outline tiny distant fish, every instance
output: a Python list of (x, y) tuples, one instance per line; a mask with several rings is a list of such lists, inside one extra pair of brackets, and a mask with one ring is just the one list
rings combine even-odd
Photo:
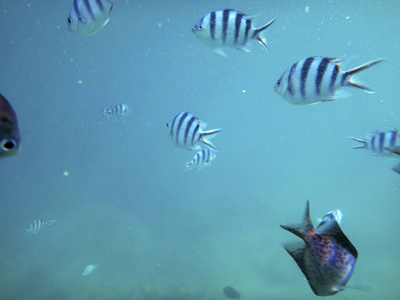
[(114, 0), (74, 0), (74, 1), (70, 9), (70, 14), (68, 18), (68, 26), (69, 30), (83, 36), (90, 35), (96, 33), (108, 23), (111, 11), (113, 6)]
[(362, 71), (384, 60), (378, 59), (367, 63), (347, 71), (340, 71), (339, 59), (319, 56), (316, 56), (298, 61), (285, 71), (274, 87), (274, 90), (286, 100), (293, 104), (310, 104), (335, 100), (339, 98), (337, 91), (340, 87), (352, 86), (372, 94), (374, 91), (367, 87), (351, 80), (351, 78), (354, 74)]
[(199, 151), (195, 154), (195, 155), (191, 161), (186, 163), (186, 171), (193, 170), (191, 169), (196, 168), (199, 170), (206, 166), (208, 166), (212, 160), (216, 157), (215, 153), (208, 149), (203, 149)]
[(316, 230), (319, 234), (323, 234), (324, 230), (327, 228), (329, 228), (333, 221), (337, 222), (337, 224), (340, 224), (343, 218), (343, 215), (341, 211), (337, 209), (332, 211), (331, 211), (324, 215), (317, 226)]
[(121, 119), (128, 115), (132, 110), (128, 105), (124, 104), (119, 104), (121, 105), (116, 105), (118, 106), (104, 108), (101, 113), (103, 118), (108, 119)]
[(215, 137), (223, 129), (216, 129), (207, 131), (203, 131), (207, 124), (201, 121), (189, 112), (182, 112), (177, 115), (169, 122), (167, 124), (167, 128), (170, 136), (172, 140), (177, 146), (190, 150), (196, 150), (201, 149), (201, 146), (204, 146), (209, 149), (216, 151), (216, 149), (212, 142), (209, 141), (209, 139)]
[(27, 232), (34, 234), (38, 233), (41, 230), (45, 227), (49, 225), (53, 225), (52, 224), (57, 221), (56, 220), (46, 221), (42, 219), (38, 220), (33, 220), (30, 224), (29, 228), (25, 230), (27, 230)]
[(225, 52), (221, 49), (224, 47), (236, 48), (245, 52), (249, 52), (247, 45), (252, 40), (257, 40), (267, 51), (268, 49), (266, 40), (262, 35), (263, 31), (269, 27), (275, 20), (275, 18), (265, 25), (259, 28), (252, 27), (252, 17), (233, 9), (225, 9), (210, 12), (204, 16), (193, 26), (192, 31), (195, 35), (202, 43), (211, 48), (217, 53), (223, 56), (226, 56)]
[(94, 271), (97, 267), (97, 265), (95, 264), (91, 265), (87, 265), (81, 275), (84, 276), (86, 276), (94, 272)]
[(392, 169), (394, 171), (399, 174), (400, 174), (400, 163), (396, 164)]
[(333, 295), (343, 290), (350, 279), (353, 272), (358, 254), (356, 249), (347, 238), (342, 231), (336, 221), (332, 220), (330, 227), (321, 234), (317, 233), (314, 228), (310, 219), (309, 208), (309, 203), (307, 200), (305, 215), (302, 224), (290, 226), (281, 225), (282, 228), (300, 237), (304, 241), (294, 242), (284, 244), (285, 250), (290, 254), (306, 277), (311, 288), (316, 295), (321, 296), (326, 296)]
[(380, 155), (388, 155), (394, 152), (389, 150), (390, 148), (400, 146), (400, 133), (396, 130), (391, 130), (389, 131), (377, 131), (369, 136), (368, 138), (364, 139), (357, 138), (351, 137), (350, 138), (360, 143), (360, 146), (353, 147), (353, 149), (370, 149), (373, 154)]
[(10, 103), (6, 100), (4, 96), (0, 94), (0, 158), (11, 156), (17, 154), (20, 150), (20, 137), (17, 119), (17, 117)]
[(227, 286), (225, 288), (224, 286), (223, 292), (225, 296), (225, 297), (233, 299), (240, 299), (240, 295), (233, 287)]

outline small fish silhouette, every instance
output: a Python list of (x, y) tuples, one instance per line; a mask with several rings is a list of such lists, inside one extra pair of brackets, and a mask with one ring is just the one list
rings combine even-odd
[(225, 286), (227, 287), (224, 287), (223, 292), (225, 296), (225, 297), (233, 299), (238, 299), (240, 300), (240, 294), (233, 288), (229, 286)]
[(95, 264), (93, 265), (87, 265), (81, 275), (84, 276), (86, 276), (94, 272), (94, 271), (97, 267), (97, 265)]
[(281, 225), (282, 228), (291, 232), (301, 238), (305, 242), (293, 242), (284, 244), (285, 250), (290, 254), (306, 277), (311, 288), (316, 295), (321, 296), (326, 296), (333, 295), (340, 291), (342, 291), (352, 275), (358, 254), (356, 249), (346, 237), (335, 220), (331, 220), (329, 228), (324, 229), (323, 234), (318, 234), (315, 230), (310, 219), (309, 208), (309, 201), (307, 201), (306, 209), (304, 219), (302, 224), (290, 226)]

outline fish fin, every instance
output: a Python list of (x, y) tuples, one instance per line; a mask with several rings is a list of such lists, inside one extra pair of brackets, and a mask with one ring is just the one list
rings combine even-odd
[(215, 50), (213, 51), (220, 55), (224, 57), (227, 57), (226, 53), (220, 48), (216, 48), (212, 49)]
[(349, 137), (349, 138), (362, 144), (362, 145), (351, 148), (354, 149), (359, 149), (368, 148), (368, 142), (366, 140), (358, 138), (353, 137)]
[(187, 162), (186, 165), (186, 169), (185, 170), (186, 172), (191, 170), (193, 166), (194, 165), (190, 162)]
[(343, 76), (341, 80), (341, 84), (345, 86), (352, 86), (360, 89), (365, 91), (369, 93), (376, 93), (373, 90), (359, 83), (357, 83), (351, 80), (351, 76), (368, 68), (380, 62), (384, 61), (384, 59), (376, 59), (378, 60), (371, 61), (366, 63), (362, 65), (347, 71), (343, 74)]
[(216, 129), (212, 130), (206, 131), (202, 133), (202, 141), (207, 148), (211, 150), (216, 152), (217, 151), (214, 145), (209, 139), (214, 138), (218, 133), (222, 131), (222, 129)]
[(400, 146), (393, 146), (391, 147), (384, 147), (384, 149), (390, 152), (395, 154), (400, 155)]
[(258, 40), (259, 43), (268, 51), (269, 51), (269, 48), (268, 48), (266, 39), (263, 37), (261, 33), (269, 27), (276, 19), (277, 18), (275, 18), (263, 26), (259, 28), (255, 29), (254, 33), (253, 34), (253, 38)]
[(332, 222), (330, 222), (329, 226), (324, 229), (324, 231), (323, 235), (333, 237), (337, 242), (339, 244), (348, 251), (349, 251), (351, 255), (355, 258), (357, 258), (358, 254), (357, 250), (356, 249), (348, 239), (342, 231), (339, 225), (336, 220), (332, 220)]
[(289, 226), (284, 225), (280, 225), (282, 228), (294, 234), (303, 239), (306, 233), (307, 232), (312, 229), (314, 231), (313, 226), (310, 218), (309, 207), (309, 201), (307, 200), (306, 208), (302, 224), (289, 225)]
[(392, 169), (394, 171), (399, 174), (400, 174), (400, 163), (396, 164)]
[(302, 241), (295, 241), (293, 242), (288, 242), (284, 244), (283, 245), (284, 248), (291, 256), (296, 262), (302, 271), (304, 267), (304, 257), (305, 243)]
[(247, 53), (252, 52), (246, 47), (243, 46), (241, 47), (236, 48), (236, 49)]

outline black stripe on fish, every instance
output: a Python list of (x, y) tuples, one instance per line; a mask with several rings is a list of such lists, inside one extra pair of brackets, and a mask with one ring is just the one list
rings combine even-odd
[[(195, 117), (191, 117), (187, 124), (186, 125), (184, 136), (184, 145), (187, 145), (187, 143), (189, 132), (192, 126), (193, 122), (195, 122)], [(194, 135), (192, 135), (191, 139), (193, 142)]]
[(330, 93), (333, 94), (334, 92), (334, 86), (336, 82), (337, 76), (339, 72), (339, 68), (337, 64), (335, 64), (334, 68), (333, 68), (330, 81), (329, 86)]
[(185, 119), (188, 115), (188, 114), (186, 111), (181, 117), (178, 122), (178, 127), (177, 125), (175, 140), (178, 145), (179, 145), (179, 134), (181, 130), (182, 125)]
[(228, 25), (230, 13), (231, 10), (228, 9), (223, 11), (222, 29), (222, 40), (224, 44), (226, 41)]
[(97, 6), (101, 12), (104, 12), (104, 7), (101, 0), (96, 0)]
[(398, 136), (398, 132), (396, 131), (391, 131), (390, 134), (391, 134), (390, 141), (390, 145), (391, 147), (395, 146), (397, 137)]
[(78, 20), (80, 21), (83, 20), (80, 10), (79, 11), (78, 1), (74, 1), (73, 4), (74, 11), (76, 15)]
[[(193, 132), (193, 134), (191, 140), (191, 145), (195, 144), (194, 143), (194, 140), (196, 136), (198, 131), (199, 131), (200, 127), (200, 125), (198, 121), (196, 125), (196, 126)], [(199, 134), (199, 139), (197, 140), (200, 140), (202, 136), (203, 135)]]
[(241, 24), (244, 14), (240, 13), (237, 13), (235, 20), (235, 29), (234, 44), (237, 44), (239, 36)]
[(307, 58), (303, 64), (303, 65), (301, 69), (300, 88), (300, 93), (303, 99), (306, 96), (305, 94), (306, 84), (305, 85), (308, 76), (309, 70), (313, 61), (314, 61), (314, 57), (309, 57), (311, 58)]
[(249, 31), (251, 30), (252, 26), (251, 19), (246, 19), (246, 25), (245, 30), (244, 39), (242, 43), (242, 45), (245, 45), (247, 43)]
[(374, 153), (375, 151), (375, 141), (376, 135), (373, 135), (371, 138), (371, 148)]
[(321, 61), (318, 67), (316, 79), (316, 93), (319, 94), (320, 94), (322, 80), (325, 73), (327, 67), (330, 62), (330, 61), (328, 58), (324, 57)]
[(292, 74), (295, 69), (296, 69), (298, 62), (297, 62), (293, 64), (289, 72), (288, 77), (288, 84), (287, 89), (292, 96), (296, 93), (295, 92), (292, 87)]
[(377, 135), (379, 135), (379, 143), (378, 148), (379, 146), (379, 152), (382, 152), (383, 151), (383, 147), (385, 139), (385, 134), (384, 132), (381, 132)]
[(215, 35), (216, 19), (216, 13), (214, 10), (212, 13), (211, 11), (210, 18), (210, 35), (212, 40), (215, 40)]
[(83, 4), (85, 5), (86, 9), (92, 20), (96, 20), (96, 18), (93, 12), (90, 2), (90, 0), (83, 0)]

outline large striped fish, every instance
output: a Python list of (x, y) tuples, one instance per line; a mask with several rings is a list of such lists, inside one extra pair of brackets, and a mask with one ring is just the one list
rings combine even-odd
[(362, 144), (352, 148), (354, 149), (370, 149), (373, 154), (380, 155), (389, 155), (394, 152), (389, 149), (400, 145), (400, 133), (396, 130), (390, 130), (388, 131), (377, 131), (369, 136), (368, 138), (361, 138), (349, 137), (352, 139)]
[(199, 170), (206, 166), (208, 166), (210, 163), (216, 156), (214, 152), (208, 149), (203, 149), (199, 151), (198, 151), (195, 155), (191, 161), (186, 163), (186, 171), (193, 170), (191, 169), (196, 168)]
[(306, 58), (295, 63), (286, 70), (274, 86), (274, 90), (290, 103), (297, 104), (311, 104), (321, 102), (336, 100), (340, 98), (337, 92), (339, 88), (349, 86), (355, 87), (369, 93), (375, 92), (367, 87), (351, 80), (353, 75), (366, 69), (384, 60), (378, 59), (367, 63), (347, 71), (340, 71), (340, 67), (338, 59), (319, 56)]
[(227, 47), (238, 49), (249, 53), (248, 44), (251, 40), (257, 40), (267, 51), (268, 49), (266, 39), (262, 36), (262, 32), (270, 26), (276, 19), (272, 20), (265, 25), (259, 28), (254, 27), (252, 23), (252, 17), (233, 9), (225, 9), (210, 12), (204, 16), (193, 26), (192, 31), (201, 42), (211, 48), (217, 53), (225, 57), (226, 55), (222, 48)]
[(305, 215), (302, 224), (289, 226), (280, 225), (282, 228), (300, 237), (304, 241), (295, 242), (291, 242), (284, 245), (285, 250), (290, 254), (306, 277), (311, 288), (314, 293), (319, 296), (326, 296), (333, 295), (343, 290), (351, 277), (353, 272), (358, 254), (356, 249), (346, 237), (335, 220), (330, 221), (330, 227), (325, 229), (322, 235), (317, 233), (314, 228), (310, 219), (309, 208), (309, 203), (307, 200)]
[(18, 127), (17, 117), (15, 112), (11, 105), (4, 96), (0, 94), (0, 158), (11, 156), (17, 154), (20, 150), (20, 135)]
[(181, 112), (174, 117), (171, 121), (167, 123), (167, 128), (170, 136), (172, 140), (177, 146), (190, 150), (196, 150), (201, 149), (201, 146), (204, 146), (209, 149), (216, 151), (216, 149), (212, 142), (209, 139), (217, 135), (223, 129), (216, 129), (207, 131), (203, 131), (207, 124), (201, 121), (189, 112)]
[(74, 0), (74, 1), (70, 9), (70, 13), (68, 19), (68, 26), (69, 30), (83, 36), (93, 34), (97, 32), (101, 29), (108, 23), (111, 12), (113, 6), (114, 0)]
[(30, 224), (28, 229), (25, 230), (30, 233), (35, 234), (37, 233), (45, 227), (49, 225), (53, 225), (52, 224), (57, 221), (56, 220), (46, 221), (42, 219), (38, 219), (40, 220), (33, 220)]

